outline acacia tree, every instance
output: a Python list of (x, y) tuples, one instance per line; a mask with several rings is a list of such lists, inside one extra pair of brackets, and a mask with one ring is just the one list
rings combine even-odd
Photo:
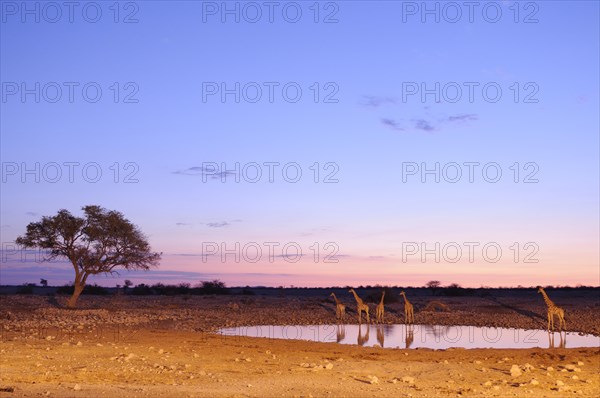
[(69, 211), (62, 209), (54, 216), (44, 216), (41, 221), (28, 224), (25, 235), (17, 238), (16, 243), (27, 248), (40, 248), (49, 250), (44, 260), (49, 261), (58, 257), (65, 257), (72, 263), (75, 272), (74, 291), (66, 306), (73, 308), (84, 288), (88, 277), (92, 275), (107, 273), (117, 273), (114, 269), (119, 267), (129, 270), (138, 269), (147, 270), (159, 264), (162, 253), (152, 252), (146, 237), (138, 228), (124, 217), (122, 213), (115, 211), (109, 211), (99, 206), (91, 205), (83, 207), (84, 217), (73, 216)]
[(432, 280), (428, 282), (427, 282), (425, 286), (430, 289), (432, 290), (432, 295), (435, 295), (435, 291), (441, 286), (441, 282), (437, 280)]

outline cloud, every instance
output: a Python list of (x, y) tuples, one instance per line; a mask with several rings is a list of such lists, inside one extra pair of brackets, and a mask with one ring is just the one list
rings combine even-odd
[(585, 95), (580, 95), (576, 98), (576, 102), (579, 104), (585, 104), (589, 102), (589, 96)]
[(363, 95), (360, 104), (364, 106), (371, 107), (379, 107), (385, 104), (394, 104), (397, 102), (396, 98), (390, 97), (385, 97), (371, 96)]
[(186, 226), (193, 225), (189, 223), (177, 222), (176, 225), (179, 226)]
[(220, 179), (225, 179), (229, 176), (234, 176), (237, 174), (233, 171), (229, 170), (220, 171), (216, 169), (212, 168), (208, 168), (201, 166), (195, 166), (182, 170), (178, 170), (171, 173), (173, 174), (193, 176), (206, 176), (210, 178), (215, 180)]
[(431, 132), (436, 130), (436, 128), (430, 124), (430, 122), (424, 119), (417, 119), (415, 123), (414, 128), (420, 130)]
[(397, 121), (390, 119), (384, 118), (382, 119), (381, 120), (382, 124), (394, 130), (399, 131), (405, 131), (405, 128), (401, 127)]
[(214, 222), (206, 223), (207, 226), (213, 228), (220, 228), (231, 225), (227, 222), (225, 221), (221, 221), (223, 222)]
[(402, 122), (403, 118), (399, 121), (389, 118), (385, 118), (381, 119), (381, 123), (387, 127), (397, 131), (419, 130), (430, 133), (441, 130), (446, 126), (453, 124), (461, 124), (478, 120), (478, 115), (474, 114), (459, 114), (447, 116), (442, 116), (434, 117), (429, 115), (428, 107), (425, 108), (427, 116), (414, 119), (412, 119), (407, 123), (408, 127), (404, 127)]
[(458, 114), (460, 115), (450, 116), (447, 119), (448, 122), (459, 122), (473, 120), (478, 120), (478, 116), (475, 114)]
[(39, 213), (33, 212), (28, 211), (28, 212), (25, 213), (26, 215), (35, 217), (39, 215)]

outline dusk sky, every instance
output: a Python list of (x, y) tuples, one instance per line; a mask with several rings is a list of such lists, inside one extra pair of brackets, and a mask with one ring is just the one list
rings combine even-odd
[(423, 285), (432, 279), (469, 286), (600, 285), (599, 232), (599, 69), (599, 3), (595, 1), (481, 2), (471, 10), (461, 2), (427, 2), (428, 14), (423, 2), (367, 1), (237, 2), (168, 1), (111, 2), (77, 2), (73, 10), (43, 2), (0, 2), (1, 156), (2, 160), (0, 285), (47, 281), (54, 286), (73, 281), (73, 268), (64, 262), (38, 263), (35, 254), (17, 249), (13, 240), (25, 232), (27, 224), (64, 208), (80, 216), (82, 206), (95, 204), (121, 212), (147, 235), (154, 250), (164, 253), (158, 269), (89, 280), (111, 287), (127, 278), (135, 282), (197, 283), (218, 277), (229, 286)]

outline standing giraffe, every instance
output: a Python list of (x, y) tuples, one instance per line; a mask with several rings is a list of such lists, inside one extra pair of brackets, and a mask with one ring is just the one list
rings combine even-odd
[(333, 292), (329, 295), (333, 297), (336, 303), (336, 318), (339, 320), (343, 320), (345, 316), (345, 305), (339, 301), (334, 293)]
[(362, 322), (362, 311), (365, 311), (367, 320), (367, 323), (370, 323), (369, 308), (356, 293), (352, 287), (348, 292), (352, 293), (357, 303), (357, 309), (359, 324), (363, 323)]
[(564, 310), (553, 303), (547, 295), (545, 291), (542, 287), (538, 287), (538, 293), (541, 293), (545, 302), (547, 306), (548, 330), (554, 330), (554, 315), (558, 316), (559, 320), (559, 329), (563, 331), (563, 327), (566, 327), (566, 323), (564, 317)]
[(414, 323), (414, 309), (413, 305), (409, 302), (404, 291), (400, 291), (400, 296), (403, 296), (405, 304), (404, 303), (405, 323)]
[(384, 305), (385, 289), (382, 293), (382, 296), (379, 304), (377, 305), (376, 310), (376, 318), (377, 322), (382, 323), (383, 323), (384, 315)]

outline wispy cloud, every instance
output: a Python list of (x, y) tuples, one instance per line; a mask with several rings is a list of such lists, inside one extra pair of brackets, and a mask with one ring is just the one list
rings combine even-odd
[(478, 120), (478, 116), (475, 114), (458, 114), (460, 115), (450, 116), (447, 119), (448, 122), (454, 122), (471, 121)]
[(189, 226), (193, 224), (181, 222), (177, 222), (176, 225), (179, 226)]
[(478, 115), (474, 114), (459, 114), (447, 116), (440, 116), (436, 117), (430, 116), (428, 111), (426, 116), (413, 119), (405, 123), (404, 119), (397, 119), (385, 118), (381, 119), (381, 123), (388, 128), (397, 131), (404, 131), (417, 130), (429, 133), (435, 132), (441, 130), (446, 126), (453, 124), (463, 124), (472, 121), (478, 120)]
[(29, 212), (24, 213), (29, 216), (35, 217), (39, 215), (39, 213), (35, 212), (27, 211)]
[(400, 126), (400, 123), (392, 119), (384, 118), (382, 119), (381, 120), (382, 124), (394, 130), (399, 131), (405, 131), (405, 128)]
[(360, 104), (367, 107), (379, 107), (386, 104), (395, 104), (397, 101), (397, 99), (392, 97), (387, 97), (373, 96), (363, 95), (361, 99)]
[(436, 128), (428, 121), (424, 119), (417, 119), (414, 124), (414, 128), (420, 130), (426, 131), (427, 132), (431, 132), (436, 130)]
[(234, 171), (228, 170), (221, 171), (201, 166), (194, 166), (189, 168), (172, 172), (172, 174), (192, 176), (206, 176), (210, 178), (215, 180), (220, 179), (225, 179), (229, 176), (235, 176), (236, 173)]
[(223, 221), (221, 222), (212, 222), (206, 223), (207, 226), (211, 228), (220, 228), (225, 227), (231, 225), (229, 222)]

